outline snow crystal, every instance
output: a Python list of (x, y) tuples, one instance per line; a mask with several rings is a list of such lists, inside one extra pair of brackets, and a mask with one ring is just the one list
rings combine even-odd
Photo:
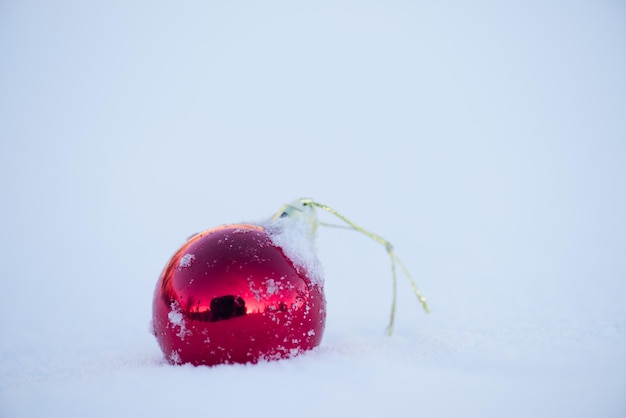
[(274, 280), (272, 279), (268, 279), (266, 282), (266, 294), (268, 295), (272, 295), (276, 294), (279, 290), (278, 286)]
[(172, 311), (168, 313), (168, 318), (171, 323), (176, 326), (182, 327), (184, 326), (183, 317), (182, 313), (178, 311)]
[(306, 216), (297, 216), (293, 217), (281, 217), (260, 223), (265, 228), (272, 243), (282, 249), (287, 257), (292, 261), (297, 269), (302, 270), (308, 274), (314, 285), (323, 286), (323, 272), (322, 267), (318, 259), (315, 247), (315, 233), (312, 227), (311, 218)]
[(171, 310), (168, 314), (168, 319), (171, 324), (175, 327), (179, 327), (179, 330), (176, 335), (182, 340), (187, 336), (191, 335), (191, 331), (186, 329), (186, 324), (182, 313), (179, 305), (176, 301), (171, 304)]
[(257, 288), (256, 288), (255, 284), (252, 279), (252, 277), (248, 277), (248, 282), (250, 291), (252, 292), (254, 297), (257, 302), (260, 302), (261, 300), (261, 290)]
[(184, 268), (190, 267), (192, 263), (195, 259), (195, 255), (187, 253), (182, 257), (181, 258), (179, 262), (179, 269)]
[(170, 356), (169, 356), (171, 360), (174, 364), (180, 364), (182, 363), (180, 355), (177, 351), (173, 350), (170, 354)]

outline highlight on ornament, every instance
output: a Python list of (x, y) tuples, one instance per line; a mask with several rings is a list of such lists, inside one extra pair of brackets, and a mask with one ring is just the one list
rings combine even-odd
[[(400, 267), (425, 311), (429, 311), (426, 301), (406, 268), (395, 253), (392, 245), (381, 237), (361, 227), (330, 207), (306, 197), (285, 205), (271, 218), (259, 223), (242, 223), (219, 226), (192, 236), (170, 259), (157, 282), (153, 300), (152, 330), (167, 360), (173, 364), (214, 365), (228, 363), (255, 363), (261, 360), (275, 360), (291, 357), (318, 346), (322, 339), (326, 317), (326, 306), (322, 270), (315, 251), (314, 240), (318, 226), (344, 227), (362, 233), (385, 247), (390, 258), (393, 291), (390, 318), (386, 333), (392, 335), (395, 318), (397, 294), (396, 266)], [(337, 225), (319, 222), (315, 209), (320, 209), (340, 219), (345, 224)]]

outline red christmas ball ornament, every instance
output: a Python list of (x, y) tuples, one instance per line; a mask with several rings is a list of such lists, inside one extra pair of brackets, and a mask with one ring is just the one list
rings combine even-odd
[(169, 260), (158, 281), (154, 292), (152, 330), (167, 360), (173, 364), (214, 365), (226, 363), (244, 363), (287, 358), (320, 345), (324, 330), (326, 314), (322, 272), (314, 247), (314, 238), (318, 224), (315, 208), (322, 209), (338, 217), (350, 229), (363, 233), (386, 248), (392, 263), (393, 295), (388, 334), (392, 332), (396, 307), (396, 265), (400, 266), (426, 311), (428, 307), (425, 300), (389, 242), (357, 225), (333, 209), (310, 199), (301, 199), (283, 206), (269, 221), (258, 224), (234, 224), (217, 227), (192, 236)]
[(284, 358), (318, 346), (322, 338), (325, 322), (325, 303), (321, 273), (312, 244), (315, 224), (313, 218), (294, 218), (281, 213), (264, 225), (242, 224), (227, 225), (208, 230), (191, 237), (172, 257), (162, 273), (156, 287), (153, 302), (153, 331), (169, 363), (190, 363), (196, 365), (214, 365), (224, 363), (243, 363)]

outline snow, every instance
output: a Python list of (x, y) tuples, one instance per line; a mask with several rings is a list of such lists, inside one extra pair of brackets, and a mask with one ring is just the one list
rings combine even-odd
[(273, 279), (268, 279), (266, 282), (266, 293), (267, 295), (271, 295), (275, 294), (279, 291), (279, 287), (278, 286)]
[[(191, 330), (187, 329), (185, 320), (181, 311), (181, 308), (178, 302), (173, 302), (171, 306), (171, 310), (168, 314), (168, 319), (174, 328), (178, 328), (178, 332), (176, 334), (182, 341), (187, 336), (191, 335)], [(178, 353), (175, 354), (178, 356)]]
[[(363, 417), (626, 417), (626, 257), (626, 187), (624, 110), (626, 106), (626, 10), (620, 2), (355, 2), (211, 2), (157, 3), (8, 0), (0, 6), (0, 266), (0, 417), (166, 417), (202, 414), (238, 416)], [(426, 315), (400, 274), (395, 335), (384, 336), (391, 306), (391, 273), (385, 249), (358, 233), (319, 226), (314, 243), (323, 270), (328, 319), (321, 346), (287, 360), (208, 368), (168, 364), (146, 325), (151, 319), (152, 296), (159, 274), (190, 232), (270, 216), (284, 204), (302, 195), (330, 205), (359, 224), (389, 240), (427, 298), (432, 312)], [(306, 254), (310, 244), (303, 232), (296, 241), (294, 253)], [(336, 222), (329, 214), (319, 211), (320, 222)]]
[(180, 260), (179, 263), (179, 268), (181, 269), (190, 267), (192, 263), (195, 259), (195, 255), (187, 253), (188, 254), (183, 255)]
[[(272, 243), (282, 249), (285, 254), (294, 264), (296, 268), (305, 271), (314, 285), (323, 286), (324, 280), (324, 275), (322, 266), (317, 256), (317, 252), (315, 242), (316, 232), (312, 227), (309, 217), (298, 217), (280, 217), (260, 222), (259, 224), (265, 228)], [(268, 284), (267, 290), (270, 295), (270, 285)]]

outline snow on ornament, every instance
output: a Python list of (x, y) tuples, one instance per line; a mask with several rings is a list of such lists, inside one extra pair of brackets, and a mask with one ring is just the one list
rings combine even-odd
[(385, 247), (391, 259), (393, 284), (393, 294), (391, 316), (387, 330), (391, 335), (396, 311), (396, 264), (402, 269), (426, 312), (429, 307), (408, 272), (396, 255), (389, 242), (355, 224), (332, 208), (309, 199), (300, 199), (292, 203), (285, 205), (269, 220), (256, 224), (245, 223), (220, 226), (192, 236), (170, 259), (157, 282), (153, 300), (153, 332), (167, 360), (173, 364), (214, 365), (228, 363), (255, 363), (261, 360), (273, 360), (291, 357), (319, 345), (322, 339), (326, 316), (326, 307), (322, 269), (315, 252), (314, 240), (318, 225), (337, 226), (318, 222), (316, 208), (329, 212), (344, 222), (346, 227), (365, 234)]

